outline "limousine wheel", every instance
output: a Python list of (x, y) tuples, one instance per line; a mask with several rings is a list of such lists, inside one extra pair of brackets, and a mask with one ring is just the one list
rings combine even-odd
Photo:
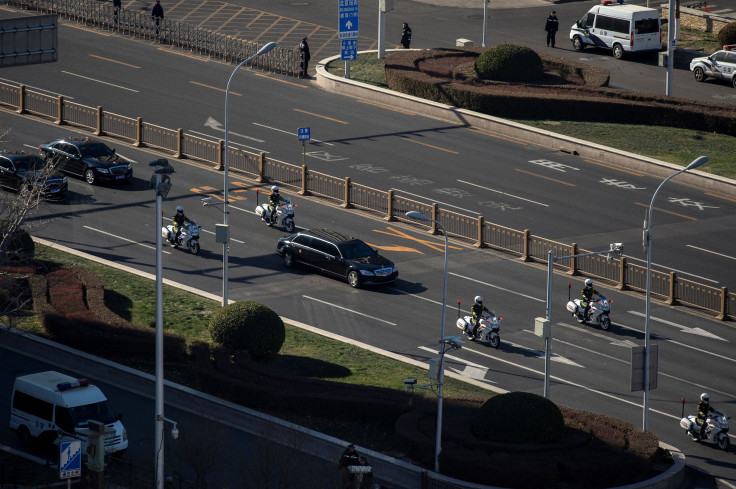
[(581, 36), (575, 36), (573, 39), (572, 44), (573, 42), (573, 48), (577, 51), (582, 51), (585, 47), (585, 45), (580, 37)]
[(20, 442), (22, 446), (26, 447), (31, 444), (32, 438), (28, 428), (24, 426), (20, 426), (17, 431), (17, 435)]
[(613, 54), (614, 58), (619, 59), (619, 60), (623, 58), (624, 54), (624, 52), (623, 48), (620, 44), (616, 44), (613, 48)]
[(351, 287), (356, 288), (358, 288), (360, 284), (360, 276), (359, 272), (352, 270), (348, 275), (348, 281)]
[(87, 168), (84, 173), (84, 177), (87, 183), (91, 185), (95, 184), (95, 173), (93, 169)]
[(283, 255), (284, 266), (291, 268), (294, 264), (293, 256), (291, 252), (287, 251), (285, 251)]

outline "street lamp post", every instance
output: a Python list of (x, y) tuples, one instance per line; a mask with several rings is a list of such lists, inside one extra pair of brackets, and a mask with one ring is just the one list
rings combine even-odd
[(162, 489), (164, 480), (164, 441), (163, 437), (164, 423), (163, 361), (163, 316), (162, 293), (162, 201), (170, 191), (171, 185), (169, 175), (176, 173), (165, 158), (149, 162), (149, 166), (156, 167), (150, 183), (156, 194), (156, 218), (155, 222), (156, 244), (156, 308), (155, 347), (155, 471), (157, 489)]
[(644, 388), (643, 411), (643, 431), (648, 431), (648, 423), (650, 372), (650, 308), (651, 286), (651, 271), (652, 249), (651, 245), (653, 221), (653, 205), (656, 197), (659, 191), (666, 182), (679, 174), (698, 167), (706, 163), (710, 159), (705, 156), (701, 156), (694, 160), (686, 167), (674, 173), (661, 182), (652, 197), (648, 210), (647, 218), (644, 220), (643, 241), (647, 254), (645, 325), (644, 366)]
[(438, 371), (438, 404), (435, 453), (435, 463), (434, 470), (439, 473), (439, 458), (441, 451), (442, 419), (443, 415), (443, 405), (444, 361), (444, 354), (446, 342), (445, 335), (445, 323), (447, 280), (448, 246), (448, 238), (445, 229), (439, 221), (430, 218), (416, 211), (410, 211), (406, 213), (407, 217), (423, 221), (428, 221), (435, 222), (440, 228), (444, 236), (444, 269), (441, 324), (441, 352)]
[(222, 306), (224, 307), (228, 305), (228, 263), (229, 241), (229, 155), (229, 101), (230, 87), (233, 79), (236, 73), (240, 68), (259, 56), (271, 50), (276, 47), (276, 43), (269, 42), (257, 51), (257, 53), (246, 59), (236, 66), (229, 78), (226, 89), (225, 112), (225, 130), (224, 183), (224, 201), (223, 206), (225, 234), (223, 244), (223, 275)]

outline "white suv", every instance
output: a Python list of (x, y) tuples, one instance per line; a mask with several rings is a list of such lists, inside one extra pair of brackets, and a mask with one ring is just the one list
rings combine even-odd
[(702, 82), (709, 77), (730, 81), (735, 88), (736, 86), (736, 51), (731, 51), (732, 46), (724, 46), (725, 50), (720, 50), (707, 57), (701, 57), (692, 59), (690, 63), (690, 69), (693, 73), (696, 81)]

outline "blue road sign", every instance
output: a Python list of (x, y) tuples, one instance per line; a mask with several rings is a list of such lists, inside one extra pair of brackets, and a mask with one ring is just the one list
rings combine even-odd
[(310, 129), (309, 127), (305, 127), (303, 128), (298, 128), (298, 139), (301, 141), (310, 140)]
[(357, 58), (357, 39), (341, 39), (341, 60), (345, 61), (356, 60)]
[(339, 25), (339, 39), (357, 39), (359, 36), (359, 0), (339, 0), (339, 17), (338, 21)]
[(73, 440), (65, 442), (63, 440), (60, 444), (59, 461), (59, 465), (60, 479), (67, 479), (77, 477), (81, 477), (81, 440)]

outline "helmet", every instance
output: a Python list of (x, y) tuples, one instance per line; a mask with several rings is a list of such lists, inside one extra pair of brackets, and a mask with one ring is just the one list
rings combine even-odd
[(585, 286), (588, 287), (592, 287), (593, 284), (592, 279), (589, 278), (585, 280)]
[(177, 206), (176, 209), (177, 213), (183, 213), (184, 211), (184, 210), (183, 206)]
[(278, 193), (279, 191), (279, 187), (275, 185), (271, 187), (271, 191), (275, 193)]
[(701, 401), (709, 402), (709, 395), (706, 393), (702, 393), (700, 397)]
[(483, 300), (484, 299), (480, 296), (475, 296), (474, 300), (476, 301), (474, 302), (482, 302)]

